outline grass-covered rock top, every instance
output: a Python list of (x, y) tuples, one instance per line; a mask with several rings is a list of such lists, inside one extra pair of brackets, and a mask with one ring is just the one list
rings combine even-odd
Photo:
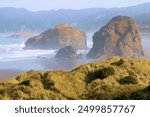
[(68, 100), (81, 99), (81, 100), (86, 99), (98, 100), (99, 99), (150, 99), (150, 60), (125, 59), (117, 57), (113, 57), (103, 62), (97, 62), (81, 65), (77, 68), (73, 70), (68, 72), (64, 71), (50, 71), (44, 72), (36, 71), (32, 71), (25, 73), (20, 74), (18, 77), (10, 79), (11, 80), (4, 81), (0, 83), (0, 99), (20, 100), (32, 100), (37, 99), (41, 100), (45, 99), (50, 100), (50, 99), (55, 100), (61, 99), (62, 100), (70, 99)]

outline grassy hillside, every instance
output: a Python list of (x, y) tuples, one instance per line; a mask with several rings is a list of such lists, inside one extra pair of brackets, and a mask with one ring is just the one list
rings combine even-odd
[(82, 65), (75, 69), (69, 72), (61, 71), (49, 71), (45, 72), (33, 71), (21, 74), (17, 77), (0, 83), (0, 99), (55, 99), (95, 99), (134, 99), (150, 99), (150, 60), (140, 60), (126, 59), (122, 59), (118, 57), (114, 57), (103, 62), (98, 62)]

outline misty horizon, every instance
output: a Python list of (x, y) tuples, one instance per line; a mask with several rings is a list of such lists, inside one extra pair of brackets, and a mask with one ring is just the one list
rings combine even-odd
[[(103, 1), (97, 1), (95, 0), (91, 2), (90, 0), (83, 1), (75, 0), (77, 1), (64, 0), (60, 2), (59, 0), (54, 2), (50, 0), (42, 0), (44, 1), (39, 0), (36, 5), (35, 2), (35, 0), (30, 1), (26, 0), (27, 1), (21, 1), (15, 0), (12, 2), (11, 2), (7, 0), (6, 1), (0, 2), (0, 8), (10, 8), (25, 9), (29, 11), (34, 11), (32, 12), (41, 11), (60, 10), (64, 9), (65, 10), (78, 10), (94, 8), (102, 8), (106, 9), (115, 8), (120, 8), (136, 6), (144, 4), (150, 4), (150, 1), (148, 0), (139, 0), (135, 1), (123, 0), (115, 1), (111, 0), (107, 0), (102, 2)], [(108, 4), (109, 1), (112, 4)]]
[(127, 6), (117, 7), (112, 7), (108, 8), (104, 7), (90, 7), (77, 9), (65, 8), (55, 9), (43, 10), (45, 9), (41, 10), (36, 10), (36, 11), (28, 9), (29, 8), (17, 7), (10, 7), (12, 6), (8, 7), (1, 7), (0, 5), (0, 9), (8, 9), (6, 8), (10, 9), (8, 8), (12, 9), (11, 8), (16, 9), (20, 10), (18, 9), (25, 10), (32, 12), (36, 12), (47, 11), (53, 11), (66, 10), (74, 10), (78, 11), (79, 10), (92, 9), (107, 9), (105, 10), (110, 9), (116, 9), (123, 8), (134, 7), (142, 5), (149, 5), (150, 3), (150, 2), (148, 2), (146, 3), (139, 4)]

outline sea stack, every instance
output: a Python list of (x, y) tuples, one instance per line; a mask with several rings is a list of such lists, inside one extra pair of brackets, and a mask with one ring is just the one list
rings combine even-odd
[(77, 53), (76, 48), (75, 50), (72, 46), (68, 46), (66, 47), (65, 47), (59, 50), (55, 56), (55, 58), (60, 59), (77, 59), (77, 55), (78, 57)]
[(64, 23), (64, 24), (59, 25), (42, 33), (39, 35), (29, 39), (27, 41), (25, 44), (25, 48), (23, 49), (59, 49), (67, 46), (71, 46), (77, 49), (83, 49), (87, 48), (86, 35), (86, 33), (75, 28), (68, 25), (69, 24)]
[(55, 56), (57, 62), (60, 66), (61, 67), (65, 69), (65, 70), (69, 70), (75, 68), (77, 64), (77, 60), (78, 56), (76, 49), (71, 46), (68, 46), (60, 49), (59, 50)]
[(87, 57), (92, 58), (98, 58), (104, 56), (107, 58), (113, 56), (120, 56), (124, 58), (139, 58), (143, 56), (144, 56), (143, 48), (142, 48), (140, 32), (137, 23), (133, 19), (127, 16), (119, 16), (115, 17), (106, 25), (93, 35), (93, 46), (92, 48), (87, 55)]

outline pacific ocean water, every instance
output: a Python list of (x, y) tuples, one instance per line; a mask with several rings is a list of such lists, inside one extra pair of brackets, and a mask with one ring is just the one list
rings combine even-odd
[[(57, 50), (24, 50), (23, 48), (25, 45), (25, 41), (26, 43), (27, 39), (15, 38), (9, 38), (8, 36), (4, 35), (0, 35), (0, 70), (6, 70), (8, 69), (28, 71), (29, 70), (56, 70), (57, 68), (60, 69), (62, 68), (54, 59)], [(92, 46), (92, 37), (93, 33), (91, 32), (87, 34), (88, 39), (87, 40), (88, 50), (81, 50), (77, 52), (82, 54), (86, 55), (86, 54)], [(144, 36), (142, 40), (142, 44), (145, 49), (150, 50), (150, 40), (148, 36)], [(83, 64), (85, 61), (85, 59), (82, 60), (84, 61)]]
[[(6, 35), (0, 35), (0, 70), (21, 70), (25, 71), (32, 70), (56, 70), (58, 66), (58, 69), (61, 69), (62, 67), (61, 68), (55, 60), (54, 61), (54, 56), (57, 54), (55, 53), (59, 50), (39, 50), (41, 49), (33, 50), (24, 50), (25, 43), (27, 40), (28, 39), (15, 38), (11, 38)], [(79, 50), (78, 53), (85, 53), (88, 51), (86, 50)], [(92, 46), (91, 40), (90, 42), (88, 39), (88, 47)]]

